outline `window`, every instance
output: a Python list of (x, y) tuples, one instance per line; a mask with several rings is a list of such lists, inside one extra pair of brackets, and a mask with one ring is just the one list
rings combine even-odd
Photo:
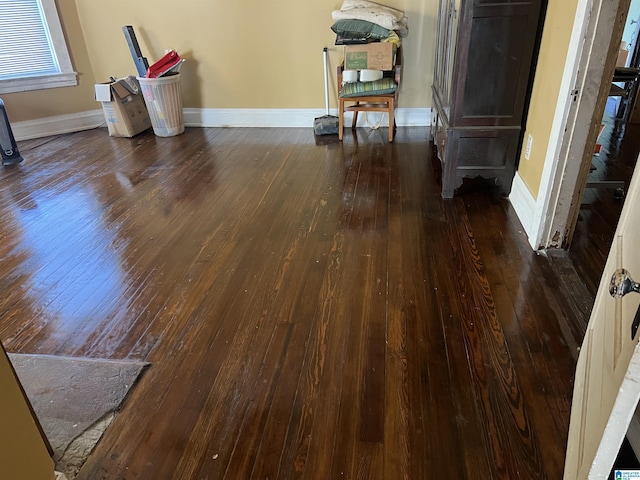
[(54, 0), (0, 0), (0, 72), (0, 94), (24, 91), (77, 85), (76, 73), (73, 71)]

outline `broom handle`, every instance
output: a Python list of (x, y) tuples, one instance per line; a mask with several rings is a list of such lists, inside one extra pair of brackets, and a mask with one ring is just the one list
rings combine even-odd
[(327, 60), (327, 47), (324, 47), (323, 50), (324, 64), (324, 68), (325, 98), (325, 102), (326, 114), (329, 115), (329, 102), (328, 83)]

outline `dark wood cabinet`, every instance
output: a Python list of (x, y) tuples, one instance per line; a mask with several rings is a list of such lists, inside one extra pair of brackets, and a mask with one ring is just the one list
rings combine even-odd
[(531, 75), (537, 48), (537, 41), (543, 0), (440, 0), (434, 72), (432, 134), (442, 166), (442, 196), (450, 199), (465, 177), (479, 177), (494, 179), (506, 196), (510, 191), (519, 153), (525, 108), (529, 93)]

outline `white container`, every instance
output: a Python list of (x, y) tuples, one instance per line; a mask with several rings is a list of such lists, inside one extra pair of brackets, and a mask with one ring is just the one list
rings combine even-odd
[(184, 121), (183, 108), (180, 85), (180, 73), (156, 78), (149, 78), (137, 77), (139, 82), (151, 121), (155, 135), (162, 137), (174, 136), (183, 133), (185, 128)]

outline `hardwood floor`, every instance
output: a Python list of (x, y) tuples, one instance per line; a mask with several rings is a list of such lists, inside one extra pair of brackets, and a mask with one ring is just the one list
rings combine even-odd
[(152, 363), (82, 469), (79, 479), (450, 479), (557, 479), (562, 477), (576, 348), (568, 327), (581, 321), (567, 303), (548, 259), (532, 251), (508, 201), (473, 187), (452, 200), (442, 201), (426, 128), (399, 128), (394, 143), (387, 142), (386, 130), (359, 129), (356, 137), (346, 134), (344, 144), (315, 145), (312, 129), (189, 129), (181, 136), (161, 139), (148, 132), (132, 139), (110, 138), (103, 128), (19, 144), (25, 163), (0, 170), (1, 243), (0, 248), (0, 338), (8, 351), (76, 356), (142, 359)]

